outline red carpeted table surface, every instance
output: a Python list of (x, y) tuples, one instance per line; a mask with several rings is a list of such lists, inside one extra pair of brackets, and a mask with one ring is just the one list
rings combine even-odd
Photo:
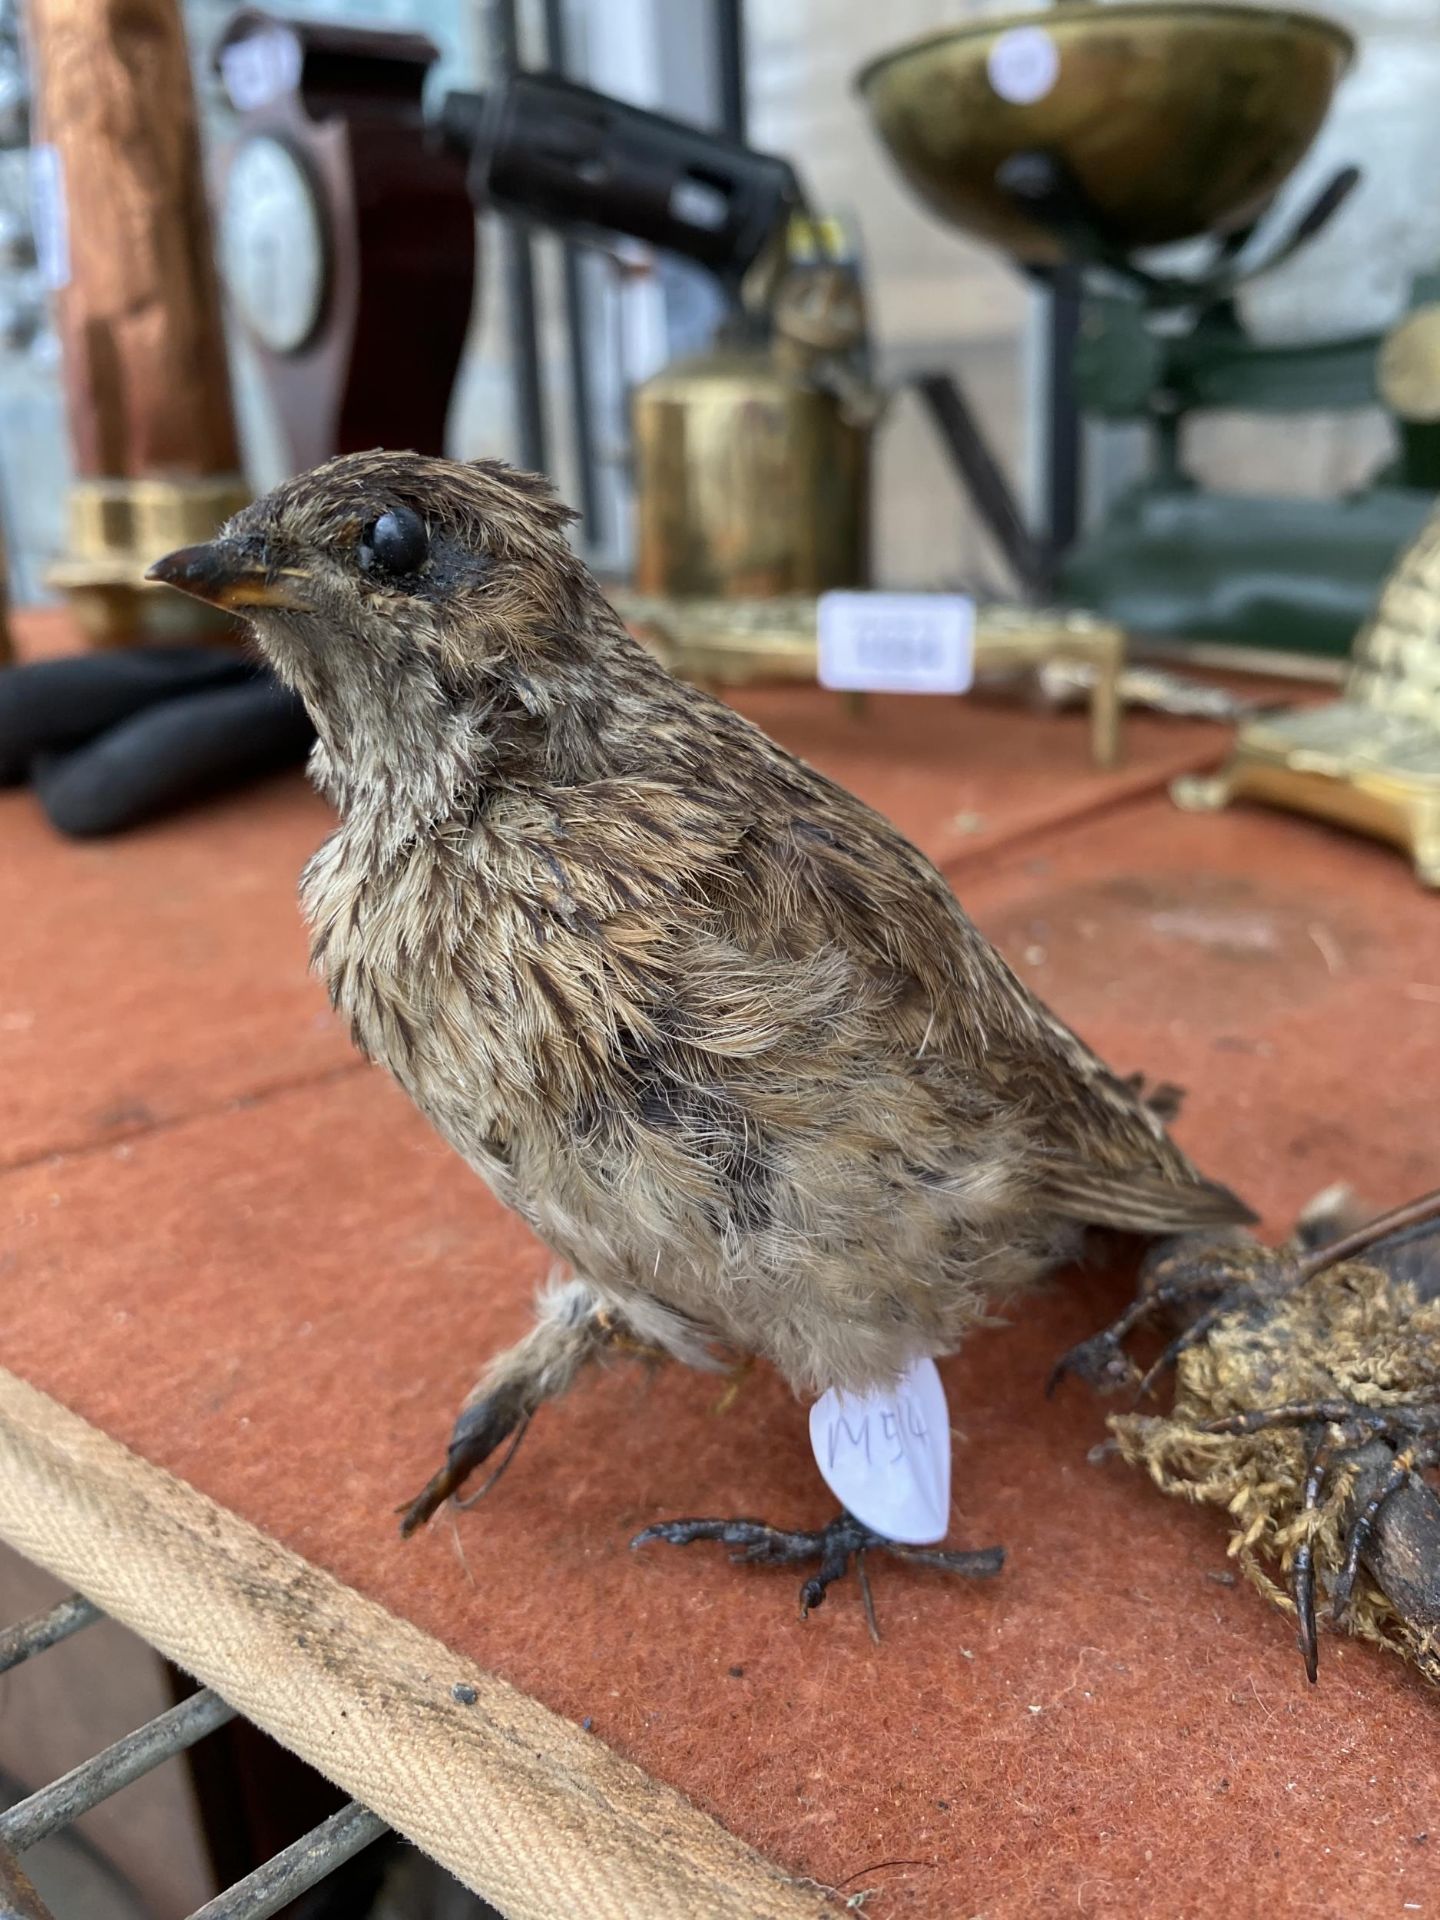
[[(830, 1505), (809, 1461), (803, 1410), (761, 1369), (722, 1415), (713, 1379), (616, 1368), (538, 1419), (515, 1468), (484, 1504), (401, 1544), (392, 1511), (433, 1466), (457, 1402), (488, 1352), (520, 1331), (548, 1257), (429, 1132), (385, 1077), (355, 1061), (305, 967), (293, 882), (327, 815), (297, 777), (106, 845), (58, 842), (22, 793), (0, 799), (0, 1361), (310, 1558), (577, 1720), (772, 1856), (888, 1916), (1391, 1914), (1440, 1911), (1440, 1701), (1395, 1660), (1327, 1637), (1319, 1689), (1306, 1687), (1288, 1622), (1227, 1576), (1222, 1523), (1085, 1456), (1103, 1430), (1103, 1405), (1074, 1385), (1048, 1404), (1041, 1389), (1054, 1356), (1119, 1308), (1125, 1276), (1096, 1272), (1055, 1283), (944, 1367), (958, 1428), (955, 1542), (1009, 1546), (1004, 1577), (973, 1589), (880, 1564), (873, 1571), (884, 1642), (871, 1646), (852, 1590), (800, 1624), (793, 1575), (731, 1569), (717, 1550), (628, 1552), (630, 1534), (664, 1514), (749, 1512), (803, 1524)], [(1188, 1087), (1181, 1137), (1209, 1169), (1244, 1189), (1279, 1232), (1314, 1189), (1344, 1175), (1381, 1203), (1437, 1183), (1440, 1149), (1430, 1096), (1440, 1072), (1440, 909), (1388, 850), (1279, 815), (1181, 816), (1162, 794), (1169, 773), (1217, 757), (1223, 736), (1202, 726), (1132, 719), (1127, 768), (1101, 777), (1087, 765), (1084, 717), (1044, 718), (1001, 704), (881, 701), (859, 722), (823, 694), (791, 691), (744, 701), (775, 733), (879, 804), (944, 863), (979, 922), (1044, 994), (1114, 1062)]]

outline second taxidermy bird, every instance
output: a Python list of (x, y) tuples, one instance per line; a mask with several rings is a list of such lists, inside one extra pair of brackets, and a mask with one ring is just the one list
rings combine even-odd
[[(246, 616), (274, 669), (302, 695), (319, 732), (311, 772), (341, 817), (302, 878), (315, 960), (362, 1053), (385, 1065), (445, 1138), (569, 1265), (575, 1277), (543, 1294), (532, 1331), (491, 1362), (457, 1417), (447, 1461), (405, 1515), (407, 1532), (428, 1517), (493, 1450), (607, 1349), (637, 1348), (712, 1366), (718, 1353), (764, 1356), (800, 1394), (884, 1386), (919, 1356), (951, 1353), (987, 1306), (1072, 1256), (1087, 1225), (1160, 1236), (1248, 1219), (1238, 1199), (1194, 1170), (1147, 1106), (1026, 989), (971, 923), (934, 867), (886, 821), (709, 695), (676, 681), (628, 635), (564, 535), (571, 517), (543, 479), (496, 464), (381, 452), (343, 456), (286, 483), (235, 516), (216, 540), (158, 561), (150, 576)], [(659, 1538), (724, 1538), (756, 1559), (821, 1558), (812, 1604), (856, 1548), (880, 1543), (848, 1515), (816, 1535), (783, 1534), (754, 1522), (678, 1522)]]

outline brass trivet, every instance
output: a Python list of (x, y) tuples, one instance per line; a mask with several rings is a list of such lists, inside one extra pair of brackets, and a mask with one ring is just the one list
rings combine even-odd
[(1408, 852), (1423, 885), (1440, 888), (1440, 512), (1435, 513), (1399, 563), (1355, 644), (1342, 698), (1322, 705), (1285, 709), (1251, 719), (1241, 726), (1230, 760), (1216, 776), (1180, 778), (1171, 788), (1177, 804), (1191, 810), (1215, 809), (1245, 797), (1314, 815), (1392, 842)]
[[(618, 613), (678, 676), (724, 688), (759, 683), (815, 682), (817, 672), (817, 598), (808, 594), (759, 600), (663, 599), (612, 589), (608, 594)], [(977, 606), (975, 646), (976, 677), (1033, 671), (1054, 660), (1082, 661), (1091, 671), (1089, 687), (1092, 756), (1101, 768), (1117, 765), (1121, 752), (1121, 676), (1126, 640), (1122, 629), (1083, 612), (992, 604)]]

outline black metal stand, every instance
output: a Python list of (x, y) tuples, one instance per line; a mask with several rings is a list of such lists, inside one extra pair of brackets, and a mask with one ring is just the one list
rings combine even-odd
[(1068, 265), (1049, 273), (1044, 404), (1045, 436), (1045, 525), (1047, 573), (1052, 577), (1059, 561), (1078, 536), (1083, 505), (1082, 481), (1083, 425), (1076, 394), (1075, 360), (1080, 330), (1081, 304), (1080, 274), (1077, 268)]
[[(533, 248), (530, 236), (511, 216), (499, 216), (502, 279), (514, 390), (518, 463), (533, 471), (548, 471), (547, 446), (539, 351)], [(508, 77), (518, 68), (517, 0), (491, 0), (489, 19), (491, 53), (497, 76)]]
[[(577, 474), (577, 495), (585, 541), (593, 548), (603, 541), (598, 474), (595, 450), (593, 405), (587, 342), (590, 334), (587, 292), (584, 282), (581, 250), (573, 241), (561, 240), (561, 253), (573, 440)], [(543, 15), (546, 57), (552, 70), (567, 76), (569, 64), (563, 0), (544, 0)]]
[(719, 121), (722, 130), (734, 140), (743, 143), (746, 137), (747, 112), (745, 74), (744, 19), (743, 0), (713, 0), (718, 71)]
[(948, 372), (936, 372), (917, 376), (912, 383), (934, 423), (955, 470), (981, 518), (1002, 551), (1026, 597), (1040, 597), (1046, 589), (1052, 564), (1045, 546), (1031, 531), (961, 388)]

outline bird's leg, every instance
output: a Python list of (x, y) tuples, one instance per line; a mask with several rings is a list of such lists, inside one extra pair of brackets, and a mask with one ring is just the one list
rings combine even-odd
[(1349, 1436), (1387, 1438), (1397, 1444), (1440, 1430), (1440, 1409), (1426, 1405), (1394, 1404), (1386, 1406), (1368, 1406), (1340, 1398), (1284, 1403), (1266, 1408), (1250, 1409), (1204, 1422), (1199, 1431), (1223, 1435), (1246, 1436), (1273, 1429), (1322, 1423), (1341, 1428), (1347, 1445), (1353, 1443)]
[(511, 1449), (473, 1499), (487, 1490), (508, 1463), (532, 1415), (543, 1402), (566, 1392), (586, 1363), (611, 1350), (657, 1360), (668, 1356), (636, 1334), (618, 1311), (583, 1280), (548, 1289), (540, 1298), (536, 1323), (520, 1341), (494, 1359), (464, 1401), (454, 1424), (445, 1461), (418, 1496), (402, 1509), (401, 1532), (406, 1538), (419, 1528), (507, 1438), (513, 1437)]
[[(1220, 1319), (1248, 1304), (1278, 1296), (1301, 1276), (1296, 1262), (1284, 1251), (1267, 1248), (1238, 1235), (1227, 1237), (1178, 1236), (1155, 1245), (1142, 1263), (1137, 1297), (1112, 1325), (1077, 1345), (1059, 1359), (1046, 1386), (1049, 1394), (1067, 1374), (1075, 1373), (1102, 1392), (1133, 1385), (1138, 1401), (1185, 1350), (1199, 1343)], [(1123, 1349), (1128, 1334), (1163, 1313), (1177, 1316), (1187, 1323), (1143, 1375)]]
[(731, 1559), (739, 1563), (793, 1567), (816, 1563), (816, 1571), (801, 1584), (799, 1598), (802, 1619), (822, 1603), (830, 1586), (847, 1574), (853, 1559), (861, 1585), (872, 1637), (877, 1637), (863, 1558), (871, 1550), (883, 1552), (896, 1559), (969, 1578), (985, 1578), (1000, 1572), (1005, 1553), (1001, 1547), (958, 1551), (905, 1545), (882, 1536), (844, 1510), (825, 1527), (811, 1531), (784, 1530), (753, 1519), (678, 1519), (649, 1526), (631, 1541), (632, 1549), (654, 1542), (685, 1546), (699, 1540), (714, 1540), (733, 1549)]
[(739, 1397), (742, 1387), (754, 1368), (755, 1358), (754, 1354), (742, 1356), (730, 1370), (727, 1382), (711, 1412), (718, 1416), (727, 1413)]
[(1383, 1509), (1394, 1496), (1409, 1483), (1412, 1475), (1421, 1464), (1434, 1459), (1434, 1447), (1423, 1449), (1415, 1442), (1398, 1451), (1387, 1475), (1372, 1495), (1355, 1514), (1348, 1535), (1344, 1560), (1332, 1586), (1332, 1616), (1337, 1624), (1343, 1624), (1348, 1613), (1361, 1562), (1372, 1540)]
[[(1291, 1569), (1290, 1589), (1297, 1620), (1297, 1638), (1309, 1681), (1315, 1685), (1318, 1673), (1318, 1644), (1315, 1609), (1314, 1533), (1308, 1533), (1296, 1547)], [(1303, 1492), (1303, 1509), (1312, 1526), (1331, 1465), (1334, 1447), (1321, 1431), (1314, 1439), (1309, 1454)]]
[[(1134, 1386), (1141, 1395), (1186, 1349), (1205, 1337), (1216, 1322), (1256, 1292), (1256, 1263), (1280, 1258), (1247, 1238), (1205, 1238), (1199, 1235), (1178, 1235), (1153, 1246), (1140, 1266), (1139, 1292), (1115, 1322), (1060, 1356), (1044, 1389), (1048, 1395), (1072, 1372), (1102, 1392), (1114, 1392), (1118, 1386)], [(1164, 1312), (1188, 1319), (1188, 1324), (1144, 1376), (1124, 1348), (1130, 1334)], [(1213, 1302), (1211, 1307), (1198, 1312), (1202, 1302)]]
[[(1440, 1218), (1440, 1190), (1371, 1218), (1348, 1190), (1336, 1188), (1316, 1196), (1289, 1245), (1269, 1249), (1236, 1228), (1229, 1236), (1179, 1235), (1154, 1245), (1142, 1265), (1137, 1298), (1112, 1326), (1062, 1355), (1051, 1375), (1047, 1393), (1068, 1373), (1077, 1373), (1100, 1391), (1135, 1384), (1137, 1402), (1186, 1351), (1204, 1340), (1219, 1321), (1245, 1308), (1268, 1310), (1279, 1299), (1341, 1259), (1361, 1255), (1380, 1239)], [(1137, 1327), (1165, 1309), (1187, 1322), (1150, 1369), (1141, 1375), (1123, 1350), (1123, 1340)], [(1212, 1303), (1202, 1311), (1193, 1311), (1203, 1300)]]

